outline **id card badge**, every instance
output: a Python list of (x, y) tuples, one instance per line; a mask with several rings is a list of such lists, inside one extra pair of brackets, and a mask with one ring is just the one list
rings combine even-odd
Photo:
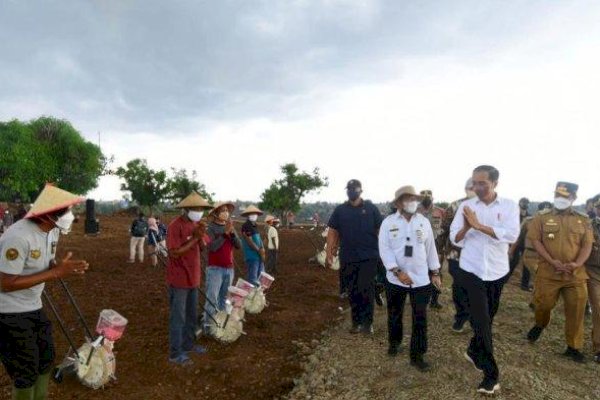
[(404, 257), (412, 257), (413, 255), (413, 246), (409, 245), (406, 245), (404, 251)]

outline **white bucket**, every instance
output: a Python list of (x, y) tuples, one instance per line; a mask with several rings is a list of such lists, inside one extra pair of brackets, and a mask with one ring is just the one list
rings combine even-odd
[(248, 292), (252, 291), (256, 286), (249, 282), (241, 278), (238, 278), (238, 279), (235, 286)]
[(261, 272), (259, 279), (260, 285), (263, 290), (269, 289), (275, 279), (273, 276), (265, 272)]
[(235, 308), (236, 307), (243, 307), (244, 305), (245, 298), (250, 294), (246, 291), (240, 288), (233, 286), (229, 286), (228, 291), (228, 297)]

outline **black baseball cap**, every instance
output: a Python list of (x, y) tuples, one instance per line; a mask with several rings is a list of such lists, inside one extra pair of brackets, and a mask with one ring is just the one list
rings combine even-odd
[(574, 183), (561, 181), (557, 183), (555, 191), (555, 194), (558, 194), (565, 197), (568, 197), (572, 195), (576, 195), (578, 189), (578, 185)]
[(362, 185), (360, 181), (356, 179), (352, 179), (347, 183), (346, 188), (347, 189), (355, 189), (359, 188), (362, 189)]

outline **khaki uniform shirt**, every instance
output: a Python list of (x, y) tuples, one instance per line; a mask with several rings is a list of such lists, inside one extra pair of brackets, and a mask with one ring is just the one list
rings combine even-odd
[(600, 217), (596, 217), (592, 222), (592, 225), (594, 237), (594, 243), (592, 247), (592, 251), (590, 256), (586, 263), (586, 268), (589, 276), (594, 279), (600, 281)]
[[(529, 224), (527, 238), (532, 242), (539, 239), (551, 257), (565, 263), (574, 262), (583, 246), (593, 240), (593, 233), (588, 215), (581, 214), (571, 209), (560, 212), (555, 209), (539, 212)], [(540, 256), (538, 262), (538, 276), (548, 279), (567, 281), (587, 280), (588, 276), (585, 267), (578, 268), (571, 274), (556, 272), (553, 266)]]
[[(0, 239), (0, 272), (11, 275), (18, 275), (22, 276), (35, 274), (48, 269), (50, 263), (55, 257), (59, 233), (59, 229), (53, 229), (47, 233), (42, 231), (35, 223), (28, 219), (22, 219), (9, 228)], [(34, 311), (42, 309), (41, 295), (44, 288), (44, 282), (29, 288), (8, 292), (3, 292), (0, 287), (0, 313), (18, 313)]]

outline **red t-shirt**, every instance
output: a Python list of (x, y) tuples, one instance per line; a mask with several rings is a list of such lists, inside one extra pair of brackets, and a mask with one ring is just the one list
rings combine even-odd
[[(171, 286), (177, 288), (194, 288), (200, 286), (200, 270), (201, 266), (200, 259), (200, 246), (198, 242), (185, 253), (179, 257), (169, 257), (169, 263), (167, 267), (167, 283)], [(167, 246), (169, 250), (179, 248), (186, 242), (193, 237), (193, 232), (196, 227), (195, 223), (182, 216), (179, 216), (169, 224), (167, 235)], [(208, 241), (208, 237), (206, 235), (203, 240)]]
[(224, 268), (233, 268), (234, 266), (233, 251), (234, 247), (229, 236), (226, 236), (222, 246), (218, 250), (214, 252), (209, 252), (208, 257), (208, 266), (216, 266)]

